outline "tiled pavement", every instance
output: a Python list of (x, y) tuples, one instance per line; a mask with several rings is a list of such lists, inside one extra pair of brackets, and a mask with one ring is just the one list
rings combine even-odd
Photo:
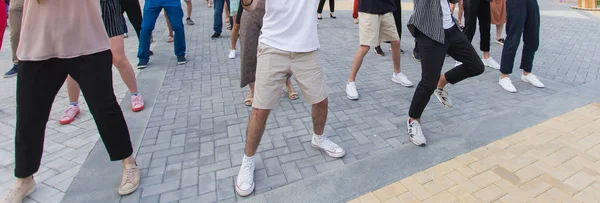
[[(227, 36), (212, 41), (209, 37), (212, 33), (212, 10), (197, 2), (194, 8), (195, 26), (186, 26), (188, 64), (180, 67), (171, 62), (158, 88), (149, 91), (159, 91), (154, 108), (144, 110), (152, 112), (149, 120), (129, 119), (127, 123), (140, 122), (145, 125), (142, 139), (132, 141), (136, 146), (138, 163), (142, 169), (141, 187), (136, 193), (122, 198), (121, 202), (230, 202), (245, 199), (234, 195), (233, 181), (239, 167), (244, 146), (246, 125), (250, 109), (241, 103), (248, 90), (239, 88), (239, 60), (228, 60), (229, 42)], [(325, 19), (319, 22), (321, 63), (330, 89), (330, 113), (325, 132), (347, 149), (347, 156), (342, 159), (332, 159), (309, 147), (309, 134), (312, 128), (309, 106), (300, 100), (290, 101), (282, 96), (281, 107), (272, 112), (257, 157), (255, 200), (285, 185), (292, 186), (296, 183), (305, 183), (356, 165), (351, 163), (375, 160), (376, 156), (411, 147), (403, 130), (407, 112), (414, 89), (398, 87), (389, 81), (392, 65), (389, 57), (367, 56), (357, 82), (362, 97), (360, 101), (348, 101), (344, 95), (344, 82), (352, 61), (358, 38), (357, 25), (352, 24), (349, 10), (337, 11), (338, 20)], [(500, 114), (510, 113), (518, 106), (534, 100), (554, 97), (579, 86), (596, 81), (600, 77), (598, 47), (599, 20), (591, 15), (549, 2), (540, 2), (542, 9), (542, 43), (536, 59), (535, 70), (548, 87), (544, 89), (535, 89), (521, 82), (516, 82), (519, 93), (507, 94), (497, 86), (497, 71), (488, 70), (482, 75), (449, 88), (456, 105), (453, 109), (445, 109), (432, 101), (423, 117), (430, 145), (427, 149), (435, 149), (436, 143), (445, 142), (453, 143), (454, 133), (460, 130), (482, 127), (475, 122)], [(43, 166), (48, 168), (48, 174), (38, 173), (38, 181), (44, 177), (65, 178), (61, 181), (44, 182), (32, 196), (33, 200), (60, 201), (63, 195), (77, 193), (77, 188), (69, 187), (79, 168), (100, 161), (87, 157), (98, 138), (91, 116), (83, 114), (73, 125), (59, 126), (50, 120), (45, 151), (56, 154), (44, 155)], [(0, 119), (3, 139), (0, 143), (3, 158), (1, 176), (3, 192), (11, 183), (14, 118), (14, 78), (10, 84), (1, 84), (6, 90), (1, 104), (4, 117)], [(404, 27), (402, 48), (408, 53), (401, 57), (403, 70), (415, 83), (420, 78), (420, 65), (410, 58), (413, 39)], [(52, 118), (57, 118), (66, 102), (66, 93), (61, 91)], [(127, 42), (129, 58), (135, 63), (134, 37)], [(6, 36), (1, 59), (8, 65), (7, 40)], [(71, 138), (84, 139), (85, 143), (77, 149), (68, 146), (79, 140), (70, 141)], [(411, 12), (409, 2), (403, 2), (405, 23)], [(492, 55), (499, 61), (501, 47), (493, 44)], [(123, 96), (126, 90), (122, 84), (116, 86), (117, 95)], [(349, 8), (349, 0), (339, 0), (340, 9)], [(77, 161), (68, 158), (68, 151), (80, 157)], [(521, 125), (509, 126), (508, 131), (521, 130)], [(455, 63), (450, 58), (446, 63), (445, 71)], [(59, 160), (65, 159), (74, 163), (52, 162), (53, 158)], [(107, 187), (112, 191), (118, 182), (111, 182)], [(159, 42), (157, 46), (170, 49), (170, 45)], [(152, 61), (148, 69), (166, 69), (161, 66), (152, 66)], [(155, 36), (164, 36), (164, 30), (158, 29)], [(164, 28), (162, 16), (156, 28)], [(109, 201), (97, 197), (96, 202)], [(122, 82), (117, 75), (114, 82)], [(156, 63), (166, 58), (155, 58)], [(478, 45), (477, 35), (474, 44)], [(384, 51), (389, 52), (384, 44)]]
[[(225, 37), (215, 40), (210, 39), (212, 21), (202, 21), (188, 31), (188, 56), (189, 62), (184, 66), (170, 66), (167, 72), (137, 155), (142, 172), (142, 188), (137, 192), (121, 201), (162, 202), (231, 202), (246, 199), (235, 195), (233, 186), (243, 153), (247, 120), (251, 109), (241, 104), (248, 90), (239, 88), (239, 61), (227, 59), (229, 39)], [(308, 179), (394, 149), (410, 146), (403, 129), (407, 111), (414, 89), (400, 87), (389, 81), (392, 66), (389, 57), (378, 57), (372, 54), (368, 55), (359, 76), (357, 84), (362, 97), (360, 101), (350, 101), (345, 98), (344, 85), (356, 46), (358, 37), (357, 26), (352, 24), (349, 11), (340, 11), (338, 20), (325, 19), (319, 22), (319, 29), (321, 45), (320, 56), (330, 90), (330, 113), (325, 133), (347, 150), (347, 155), (341, 159), (332, 159), (308, 146), (312, 127), (309, 106), (300, 99), (292, 102), (282, 96), (280, 108), (272, 111), (256, 157), (256, 194), (261, 194), (289, 184)], [(445, 139), (444, 134), (462, 129), (473, 121), (508, 112), (515, 106), (536, 99), (550, 97), (562, 91), (598, 79), (600, 72), (597, 34), (600, 30), (596, 25), (598, 20), (580, 12), (569, 9), (565, 6), (542, 3), (544, 11), (542, 21), (542, 44), (537, 55), (535, 72), (546, 82), (548, 88), (536, 89), (519, 81), (515, 84), (521, 92), (514, 94), (507, 94), (496, 85), (498, 73), (488, 69), (483, 75), (449, 88), (455, 103), (455, 107), (449, 110), (432, 101), (423, 117), (425, 130), (432, 144)], [(410, 58), (413, 38), (405, 30), (402, 48), (409, 53), (402, 56), (403, 71), (414, 81), (418, 81), (420, 73), (419, 64)], [(500, 59), (501, 46), (493, 45), (492, 54), (496, 59)], [(200, 18), (211, 19), (211, 12), (201, 7)], [(451, 68), (455, 61), (448, 59), (445, 68)], [(409, 8), (404, 14), (404, 19), (408, 19), (410, 12)], [(568, 23), (577, 19), (577, 24)], [(385, 44), (383, 49), (389, 53)], [(478, 39), (473, 43), (478, 45)]]
[(544, 203), (553, 202), (600, 202), (600, 103), (593, 103), (519, 132), (405, 178), (399, 181), (363, 195), (348, 203), (376, 203), (380, 202), (393, 203), (423, 202), (427, 203), (458, 202), (493, 202), (497, 203), (536, 202)]

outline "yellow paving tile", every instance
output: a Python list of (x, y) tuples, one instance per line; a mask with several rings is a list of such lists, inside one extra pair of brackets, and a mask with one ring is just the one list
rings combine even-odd
[(374, 191), (373, 192), (374, 195), (381, 201), (385, 201), (399, 195), (405, 193), (403, 192), (409, 191), (399, 182), (395, 182), (397, 183), (394, 183)]
[(359, 199), (358, 198), (347, 202), (348, 203), (361, 203)]
[(362, 196), (358, 197), (358, 199), (359, 199), (361, 203), (380, 203), (380, 202), (375, 195), (372, 195), (374, 194), (370, 192)]
[(412, 202), (481, 202), (504, 203), (535, 202), (547, 203), (556, 202), (600, 202), (600, 103), (593, 103), (526, 129), (454, 158), (379, 189), (361, 196), (349, 203), (383, 202), (387, 203)]
[(423, 201), (425, 203), (451, 203), (459, 201), (452, 195), (446, 191), (444, 191)]
[(482, 202), (491, 202), (501, 197), (506, 194), (508, 193), (497, 186), (493, 184), (492, 184), (473, 194), (475, 195), (472, 195), (476, 197)]

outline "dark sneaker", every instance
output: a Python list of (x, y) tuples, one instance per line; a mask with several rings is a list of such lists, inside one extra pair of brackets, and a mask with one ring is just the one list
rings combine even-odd
[(400, 49), (400, 53), (403, 54), (406, 52), (402, 49)]
[(375, 53), (380, 56), (385, 56), (385, 54), (382, 50), (380, 46), (378, 46), (374, 48)]
[(16, 76), (17, 74), (18, 67), (15, 63), (11, 69), (4, 74), (4, 78), (11, 78)]
[(214, 38), (218, 38), (222, 35), (219, 33), (215, 33), (210, 37), (214, 39)]
[(185, 64), (187, 61), (185, 57), (186, 56), (177, 56), (177, 64), (180, 65)]
[(497, 40), (494, 42), (500, 45), (504, 45), (504, 43), (505, 39), (503, 38), (501, 38)]
[(151, 50), (149, 50), (149, 55), (152, 56), (154, 55), (154, 52)]
[(137, 65), (138, 69), (143, 69), (147, 67), (149, 61), (147, 60), (140, 60), (138, 64)]
[(193, 21), (189, 18), (187, 18), (186, 21), (187, 25), (193, 25), (196, 23)]
[(412, 55), (414, 60), (418, 61), (416, 62), (421, 62), (421, 58), (419, 53), (414, 51), (413, 50), (413, 54)]

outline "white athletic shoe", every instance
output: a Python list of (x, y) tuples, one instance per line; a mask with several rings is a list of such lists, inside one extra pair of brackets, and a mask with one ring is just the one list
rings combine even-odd
[(357, 100), (359, 99), (359, 95), (357, 91), (355, 82), (349, 82), (348, 84), (347, 82), (346, 89), (347, 97), (352, 100)]
[(503, 89), (509, 92), (513, 93), (517, 92), (517, 91), (516, 87), (512, 84), (512, 82), (509, 77), (503, 77), (505, 78), (500, 78), (498, 83)]
[(462, 62), (456, 61), (455, 66), (453, 67), (455, 67), (459, 66), (463, 64)]
[(409, 87), (413, 86), (413, 83), (408, 79), (406, 75), (405, 75), (401, 72), (397, 74), (395, 73), (393, 73), (392, 80), (394, 82), (403, 85), (401, 86)]
[(235, 59), (236, 57), (236, 50), (231, 50), (228, 56), (230, 60), (231, 59)]
[(531, 73), (526, 76), (524, 75), (521, 76), (521, 80), (527, 83), (529, 83), (536, 87), (540, 88), (544, 88), (546, 86), (533, 74)]
[(413, 122), (408, 122), (410, 121), (410, 117), (407, 121), (407, 126), (408, 134), (410, 139), (414, 144), (418, 146), (422, 146), (426, 145), (426, 139), (421, 128), (421, 127), (420, 123), (416, 120), (411, 121)]
[(485, 67), (487, 67), (499, 70), (500, 68), (500, 64), (499, 64), (491, 57), (487, 59), (482, 59), (482, 61)]
[(235, 183), (235, 189), (238, 195), (243, 196), (247, 196), (251, 194), (254, 190), (255, 186), (253, 178), (254, 175), (255, 165), (253, 158), (246, 157), (246, 155), (245, 154)]
[(326, 135), (323, 135), (319, 136), (313, 133), (313, 136), (311, 142), (312, 147), (317, 148), (324, 151), (328, 156), (335, 158), (339, 158), (344, 156), (345, 154), (345, 150), (340, 147), (336, 144), (328, 139)]
[(453, 104), (451, 100), (448, 95), (447, 91), (443, 88), (436, 88), (434, 92), (434, 94), (437, 98), (445, 107), (450, 108), (454, 105)]

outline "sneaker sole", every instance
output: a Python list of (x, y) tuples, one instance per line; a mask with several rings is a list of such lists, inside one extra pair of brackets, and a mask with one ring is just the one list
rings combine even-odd
[(75, 119), (80, 113), (80, 111), (78, 111), (74, 117), (72, 119), (64, 121), (60, 121), (58, 122), (62, 125), (66, 125), (72, 123)]
[(421, 62), (421, 60), (416, 58), (414, 54), (413, 53), (412, 57), (415, 61), (420, 62)]
[(525, 82), (526, 83), (530, 84), (535, 87), (540, 88), (545, 88), (545, 86), (537, 86), (532, 84), (531, 82), (521, 79), (521, 81)]
[(4, 78), (12, 78), (18, 75), (16, 74), (12, 74), (14, 75), (4, 75)]
[(315, 145), (311, 142), (311, 146), (314, 148), (324, 152), (329, 156), (335, 158), (340, 158), (344, 156), (345, 156), (345, 150), (343, 154), (339, 155), (331, 154), (330, 152)]
[(351, 100), (359, 100), (359, 97), (352, 97), (348, 95), (347, 94), (347, 98)]
[(375, 54), (379, 56), (383, 57), (386, 55), (384, 54), (380, 54), (375, 50), (374, 49)]
[(138, 65), (137, 68), (140, 69), (144, 69), (149, 65)]
[(134, 112), (140, 112), (141, 111), (146, 107), (144, 106), (137, 108), (132, 108), (133, 113)]
[(188, 63), (186, 61), (184, 62), (177, 62), (178, 65), (182, 65)]
[(129, 190), (123, 190), (119, 189), (118, 192), (119, 195), (123, 195), (122, 196), (131, 194), (137, 190), (139, 186), (139, 182), (138, 180), (138, 184), (134, 186), (135, 187)]
[[(251, 195), (254, 191), (255, 185), (253, 181), (251, 188), (246, 191), (242, 191), (237, 185), (237, 183), (233, 183), (235, 184), (235, 190), (238, 195), (244, 197)], [(236, 181), (235, 179), (234, 181)]]
[(423, 147), (427, 145), (426, 143), (420, 144), (416, 143), (412, 138), (409, 138), (411, 142), (417, 146)]
[(497, 41), (495, 41), (495, 43), (500, 45), (504, 45), (505, 44)]
[(404, 84), (398, 80), (397, 80), (393, 78), (392, 77), (392, 81), (405, 87), (412, 87), (413, 85), (414, 84), (406, 85), (408, 84)]
[(511, 93), (515, 93), (518, 91), (514, 90), (516, 91), (512, 91), (508, 90), (501, 85), (499, 84), (503, 90), (504, 90)]

